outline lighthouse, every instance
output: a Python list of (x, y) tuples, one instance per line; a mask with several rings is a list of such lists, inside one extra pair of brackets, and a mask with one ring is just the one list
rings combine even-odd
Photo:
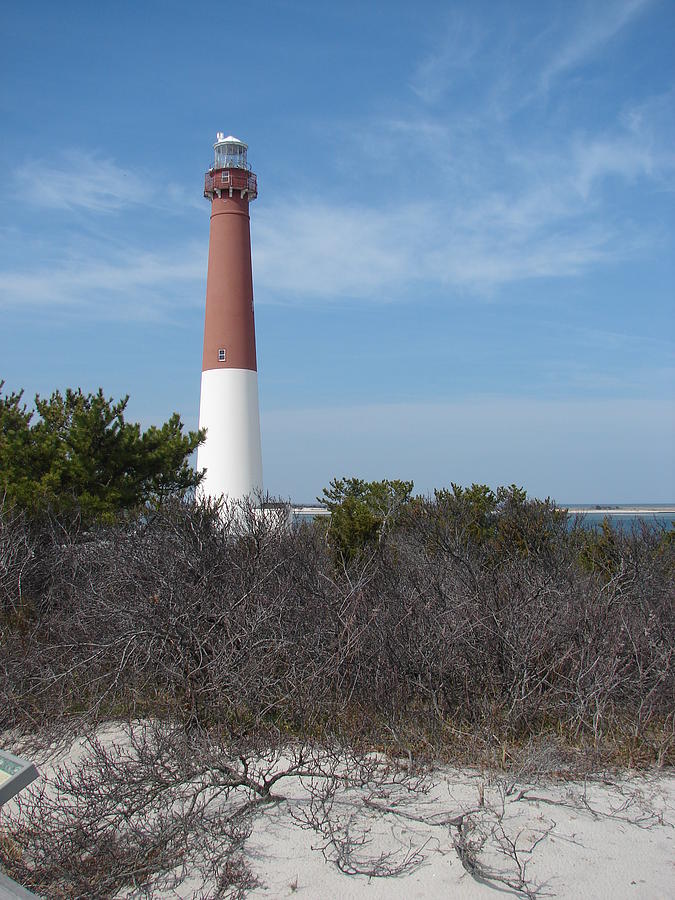
[(239, 500), (262, 491), (262, 469), (251, 257), (249, 205), (257, 197), (257, 179), (247, 163), (247, 145), (238, 139), (219, 132), (214, 147), (214, 163), (205, 176), (204, 196), (211, 201), (211, 211), (199, 421), (199, 428), (206, 428), (206, 439), (198, 450), (197, 467), (207, 471), (199, 489), (202, 498)]

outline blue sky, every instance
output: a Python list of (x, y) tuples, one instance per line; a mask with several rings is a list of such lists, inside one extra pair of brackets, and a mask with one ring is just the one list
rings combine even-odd
[(4, 4), (0, 53), (0, 378), (31, 395), (69, 386), (130, 396), (129, 415), (147, 425), (178, 411), (195, 428), (198, 411), (209, 211), (201, 192), (217, 129), (245, 139), (261, 193), (251, 210), (265, 485), (273, 494), (311, 501), (333, 475), (411, 478), (420, 492), (454, 482), (522, 483), (530, 493), (567, 502), (675, 501), (674, 226), (675, 152), (675, 4), (671, 0), (403, 3), (252, 2), (240, 5), (150, 2)]

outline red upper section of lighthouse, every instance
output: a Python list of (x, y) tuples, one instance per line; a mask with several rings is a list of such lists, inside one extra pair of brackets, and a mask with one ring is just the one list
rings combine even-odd
[(215, 197), (227, 196), (233, 197), (237, 191), (242, 199), (254, 200), (257, 196), (257, 177), (251, 171), (247, 161), (247, 145), (243, 142), (231, 135), (227, 137), (219, 131), (214, 147), (214, 163), (205, 176), (204, 195), (211, 200)]
[(257, 175), (247, 170), (237, 168), (219, 169), (211, 169), (205, 175), (204, 196), (212, 200), (214, 196), (220, 197), (223, 193), (232, 194), (229, 192), (239, 191), (250, 200), (254, 200), (257, 196)]
[(226, 369), (257, 370), (249, 218), (249, 201), (257, 197), (257, 178), (250, 170), (246, 160), (247, 145), (232, 136), (226, 138), (219, 132), (214, 146), (215, 156), (213, 167), (206, 173), (204, 195), (211, 200), (211, 214), (204, 337), (203, 370)]

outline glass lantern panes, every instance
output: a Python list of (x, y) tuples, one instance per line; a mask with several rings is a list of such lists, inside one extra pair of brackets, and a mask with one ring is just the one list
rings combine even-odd
[(246, 146), (240, 143), (230, 142), (224, 142), (216, 145), (215, 150), (215, 168), (247, 168), (247, 150)]

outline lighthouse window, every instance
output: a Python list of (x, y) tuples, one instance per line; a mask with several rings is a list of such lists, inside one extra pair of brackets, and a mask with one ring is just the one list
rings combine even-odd
[(224, 349), (219, 349), (218, 352), (218, 359), (221, 363), (222, 362), (226, 361), (226, 350)]

